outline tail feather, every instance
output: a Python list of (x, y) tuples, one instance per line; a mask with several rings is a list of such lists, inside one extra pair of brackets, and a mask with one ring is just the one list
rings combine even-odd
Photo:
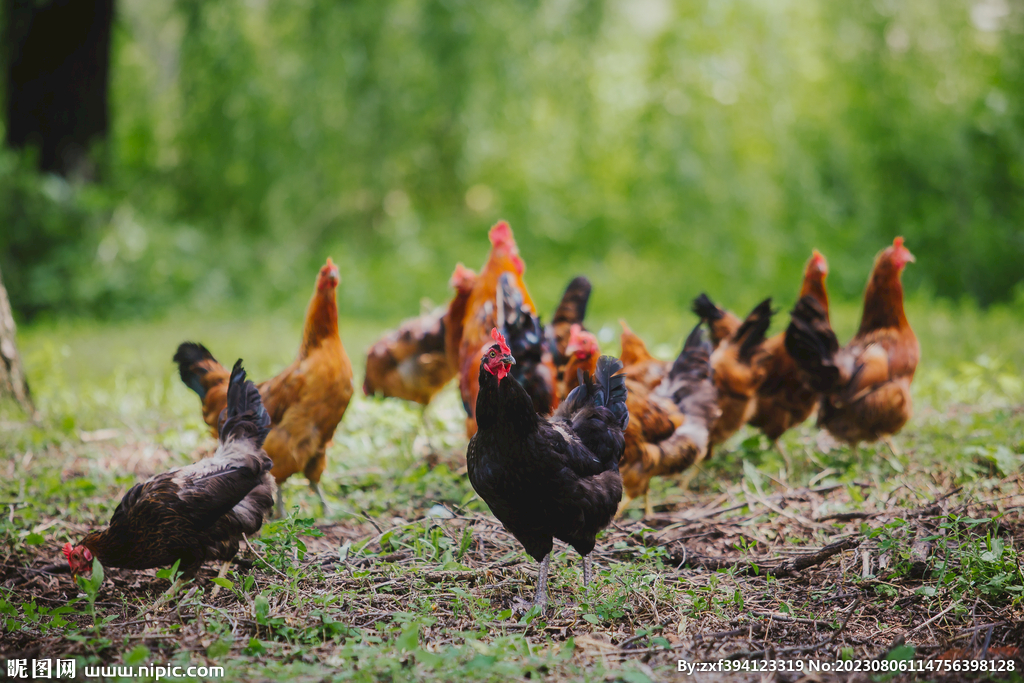
[(589, 405), (608, 408), (624, 430), (628, 424), (628, 412), (626, 408), (627, 389), (625, 383), (625, 375), (620, 372), (623, 368), (621, 361), (611, 356), (601, 356), (598, 361), (594, 377), (589, 376), (582, 368), (578, 370), (579, 385), (573, 389), (557, 409), (557, 414), (568, 418)]
[(692, 303), (692, 311), (703, 320), (710, 322), (715, 322), (724, 317), (725, 311), (717, 306), (703, 291), (699, 296), (694, 299)]
[(767, 298), (755, 307), (743, 322), (735, 334), (735, 339), (740, 340), (739, 358), (748, 362), (753, 353), (764, 341), (766, 333), (770, 325), (773, 312), (771, 308), (771, 298)]
[(210, 364), (208, 362), (217, 363), (216, 360), (204, 345), (194, 342), (185, 342), (180, 344), (173, 357), (173, 361), (178, 364), (180, 377), (183, 383), (199, 395), (200, 399), (204, 399), (207, 391), (202, 382), (202, 377), (206, 375), (208, 370), (205, 366)]
[(840, 380), (840, 371), (835, 362), (836, 355), (839, 350), (838, 340), (829, 324), (827, 313), (813, 296), (807, 295), (799, 300), (791, 313), (791, 321), (785, 333), (785, 349), (800, 368), (810, 376), (811, 387), (817, 391), (827, 393), (834, 389)]
[(232, 369), (227, 394), (227, 406), (222, 414), (219, 431), (221, 443), (225, 443), (231, 438), (242, 438), (253, 441), (258, 448), (262, 446), (270, 430), (271, 420), (263, 405), (261, 397), (254, 383), (246, 379), (246, 373), (239, 358)]
[(688, 336), (680, 353), (674, 362), (668, 374), (669, 379), (682, 375), (697, 380), (710, 377), (711, 370), (709, 360), (713, 350), (709, 341), (705, 338), (702, 323), (698, 323)]
[(584, 276), (577, 276), (567, 286), (560, 303), (553, 316), (552, 323), (556, 325), (561, 323), (574, 324), (582, 324), (585, 317), (592, 286), (588, 278)]

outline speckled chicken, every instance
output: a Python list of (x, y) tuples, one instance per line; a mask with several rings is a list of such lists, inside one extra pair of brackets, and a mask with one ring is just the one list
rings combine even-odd
[(226, 395), (227, 404), (220, 426), (220, 445), (211, 458), (157, 475), (145, 482), (134, 486), (125, 494), (105, 529), (91, 532), (75, 547), (70, 543), (63, 546), (72, 574), (90, 574), (94, 557), (104, 566), (139, 570), (172, 565), (178, 560), (185, 579), (193, 577), (204, 562), (213, 560), (226, 561), (236, 556), (243, 534), (250, 536), (258, 532), (272, 508), (275, 485), (271, 472), (272, 462), (261, 447), (270, 427), (270, 417), (262, 405), (258, 390), (247, 378), (239, 360), (231, 372)]
[[(403, 321), (396, 330), (389, 331), (370, 348), (367, 355), (363, 391), (366, 396), (379, 395), (407, 400), (426, 406), (457, 372), (457, 364), (448, 357), (448, 347), (452, 345), (457, 349), (457, 342), (449, 342), (449, 336), (455, 339), (461, 336), (462, 318), (475, 275), (472, 271), (458, 264), (450, 282), (455, 289), (455, 295), (448, 305), (429, 313)], [(458, 320), (455, 331), (449, 335), (453, 317)]]

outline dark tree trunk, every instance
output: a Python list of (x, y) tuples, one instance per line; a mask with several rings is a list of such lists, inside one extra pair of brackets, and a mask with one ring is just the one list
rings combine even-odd
[(6, 23), (5, 47), (7, 144), (13, 148), (34, 147), (38, 149), (40, 170), (66, 175), (79, 175), (89, 179), (95, 176), (95, 168), (88, 155), (93, 142), (105, 138), (108, 128), (108, 94), (110, 47), (114, 0), (3, 0)]
[(16, 330), (11, 307), (9, 303), (6, 291), (0, 277), (0, 398), (11, 396), (26, 409), (27, 413), (32, 414), (33, 410), (31, 398), (18, 351), (15, 342)]

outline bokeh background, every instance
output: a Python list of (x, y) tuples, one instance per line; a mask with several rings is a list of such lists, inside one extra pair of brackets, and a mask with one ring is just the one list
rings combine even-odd
[(450, 0), (339, 3), (332, 0), (126, 0), (77, 3), (110, 12), (109, 61), (86, 60), (66, 74), (70, 84), (96, 78), (103, 65), (108, 117), (75, 153), (48, 159), (39, 137), (12, 136), (12, 84), (26, 61), (54, 61), (88, 22), (81, 19), (37, 55), (24, 46), (47, 12), (69, 12), (67, 0), (4, 0), (5, 120), (0, 130), (0, 265), (18, 320), (159, 318), (175, 311), (247, 315), (303, 307), (318, 267), (329, 254), (342, 266), (341, 315), (390, 322), (419, 311), (421, 300), (444, 301), (447, 277), (457, 259), (478, 268), (487, 252), (486, 229), (500, 217), (511, 221), (528, 266), (527, 281), (545, 312), (573, 274), (586, 273), (596, 282), (592, 312), (611, 319), (642, 306), (644, 315), (679, 314), (695, 294), (705, 289), (739, 310), (772, 293), (788, 308), (811, 247), (823, 249), (833, 266), (828, 285), (839, 302), (858, 300), (874, 253), (901, 233), (919, 261), (905, 273), (910, 298), (955, 307), (1024, 309), (1024, 6), (1021, 0), (878, 0), (859, 2), (788, 0), (546, 0), (491, 3)]

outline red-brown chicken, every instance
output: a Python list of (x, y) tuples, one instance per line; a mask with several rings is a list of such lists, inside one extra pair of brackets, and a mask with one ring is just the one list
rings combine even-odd
[[(653, 477), (679, 473), (699, 463), (707, 454), (710, 427), (720, 416), (715, 386), (711, 378), (710, 358), (711, 350), (699, 325), (688, 337), (680, 354), (674, 363), (664, 363), (668, 368), (655, 388), (630, 378), (626, 367), (627, 408), (631, 419), (625, 433), (625, 448), (619, 465), (624, 491), (617, 515), (621, 515), (633, 500), (642, 495), (645, 501), (645, 517), (652, 517), (653, 509), (649, 495), (649, 483)], [(573, 355), (566, 372), (566, 387), (570, 390), (579, 384), (575, 379), (577, 368), (593, 375), (600, 350), (595, 336), (573, 326), (567, 350)], [(630, 338), (632, 367), (651, 359), (642, 340), (634, 336)]]
[[(272, 472), (279, 486), (293, 473), (302, 472), (309, 478), (310, 487), (320, 500), (323, 512), (327, 513), (327, 504), (318, 485), (326, 465), (326, 450), (353, 394), (352, 367), (339, 336), (336, 291), (339, 280), (338, 268), (328, 259), (318, 275), (315, 289), (307, 310), (300, 347), (296, 360), (277, 376), (260, 384), (259, 391), (273, 424), (263, 448), (275, 463)], [(187, 342), (180, 345), (173, 359), (178, 364), (182, 381), (201, 397), (204, 419), (216, 437), (220, 415), (226, 403), (227, 372), (202, 344)], [(278, 488), (277, 513), (283, 516), (283, 497)]]
[(818, 424), (837, 438), (854, 446), (863, 441), (887, 440), (901, 429), (911, 416), (912, 406), (910, 387), (920, 356), (918, 341), (905, 315), (901, 275), (906, 264), (916, 259), (904, 246), (903, 237), (896, 237), (894, 243), (877, 255), (865, 292), (861, 323), (856, 335), (845, 347), (841, 348), (829, 324), (827, 313), (815, 297), (806, 295), (797, 302), (785, 338), (786, 347), (815, 390), (823, 393), (818, 414)]
[(547, 602), (546, 583), (554, 537), (574, 547), (584, 559), (584, 586), (590, 581), (590, 553), (595, 546), (597, 533), (611, 522), (622, 493), (618, 464), (624, 445), (623, 431), (629, 422), (624, 376), (618, 375), (622, 363), (612, 357), (599, 358), (596, 375), (574, 390), (549, 419), (537, 414), (532, 400), (521, 384), (508, 374), (516, 361), (504, 339), (494, 330), (495, 343), (486, 348), (481, 358), (476, 413), (478, 429), (467, 449), (467, 463), (470, 482), (498, 520), (521, 542), (529, 555), (542, 563), (534, 603), (543, 609)]
[(670, 366), (668, 362), (660, 360), (651, 355), (642, 339), (632, 331), (624, 320), (619, 320), (622, 330), (620, 338), (621, 353), (620, 358), (624, 365), (624, 372), (629, 380), (638, 382), (649, 389), (656, 387), (664, 378)]
[[(758, 428), (778, 447), (778, 439), (784, 432), (806, 420), (814, 410), (820, 396), (808, 383), (805, 375), (801, 372), (785, 347), (785, 331), (768, 339), (763, 346), (767, 355), (765, 379), (758, 389), (754, 413), (748, 423)], [(827, 317), (828, 299), (825, 284), (828, 268), (826, 259), (815, 249), (805, 268), (804, 277), (799, 297), (811, 296), (820, 304)]]
[(477, 274), (471, 269), (467, 268), (461, 263), (457, 264), (448, 284), (455, 290), (456, 294), (449, 306), (448, 314), (445, 327), (445, 350), (451, 373), (453, 377), (459, 375), (459, 352), (462, 340), (467, 308), (469, 299), (477, 280)]
[(459, 383), (463, 404), (467, 412), (467, 435), (472, 436), (476, 430), (475, 412), (480, 360), (490, 341), (490, 330), (496, 327), (507, 331), (510, 343), (530, 350), (515, 374), (528, 386), (527, 390), (541, 413), (550, 413), (558, 404), (556, 380), (557, 373), (550, 350), (546, 348), (535, 307), (523, 280), (525, 265), (519, 254), (512, 231), (507, 222), (501, 221), (488, 232), (492, 250), (487, 261), (477, 277), (468, 300), (459, 352)]
[(257, 534), (273, 505), (274, 480), (270, 473), (272, 462), (261, 447), (270, 427), (270, 417), (262, 405), (258, 390), (246, 377), (239, 360), (230, 374), (218, 448), (213, 457), (157, 475), (143, 483), (135, 485), (125, 494), (105, 529), (89, 533), (77, 547), (68, 542), (63, 549), (73, 575), (90, 574), (94, 557), (105, 567), (144, 569), (172, 565), (178, 560), (185, 579), (193, 577), (204, 562), (212, 560), (229, 561), (236, 555), (242, 536)]
[[(720, 339), (711, 357), (711, 364), (721, 415), (711, 430), (710, 441), (712, 446), (722, 443), (735, 433), (752, 415), (756, 405), (754, 400), (757, 391), (766, 377), (766, 367), (767, 355), (764, 348), (765, 334), (770, 324), (772, 313), (770, 306), (771, 299), (766, 299), (757, 306), (739, 326), (725, 337)], [(724, 333), (726, 327), (732, 327), (728, 313), (714, 305), (703, 293), (694, 303), (694, 308), (709, 325), (712, 331), (712, 341), (719, 334)], [(713, 309), (725, 314), (716, 316), (709, 311)]]
[(628, 381), (630, 421), (626, 434), (626, 448), (620, 466), (625, 495), (617, 513), (622, 514), (633, 499), (642, 495), (645, 501), (645, 517), (652, 517), (653, 509), (649, 495), (649, 484), (653, 477), (680, 473), (700, 463), (708, 454), (710, 430), (721, 415), (710, 365), (711, 348), (698, 324), (688, 337), (680, 354), (668, 370), (664, 378), (653, 391), (638, 382)]
[[(551, 323), (544, 328), (546, 346), (550, 349), (557, 372), (557, 382), (561, 385), (565, 383), (564, 371), (570, 357), (566, 350), (572, 328), (576, 326), (582, 328), (592, 287), (589, 279), (584, 276), (577, 276), (568, 285), (553, 316)], [(564, 398), (564, 394), (559, 393), (560, 398)]]
[[(475, 274), (458, 263), (450, 284), (457, 290), (453, 300), (442, 309), (403, 321), (398, 329), (388, 332), (371, 347), (367, 356), (363, 391), (366, 396), (380, 395), (408, 400), (426, 406), (456, 373), (457, 364), (448, 357), (449, 329), (456, 327), (451, 336), (455, 338), (461, 337), (461, 326), (466, 304)], [(452, 325), (453, 316), (459, 319), (457, 327)]]

